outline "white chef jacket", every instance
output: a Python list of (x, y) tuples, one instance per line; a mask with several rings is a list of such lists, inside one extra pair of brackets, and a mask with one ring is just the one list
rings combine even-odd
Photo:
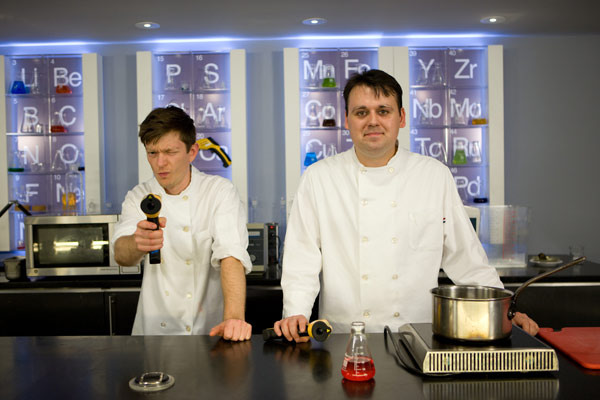
[(245, 209), (233, 184), (222, 177), (204, 174), (191, 165), (191, 181), (187, 188), (178, 195), (168, 195), (155, 178), (138, 185), (128, 192), (122, 206), (122, 213), (115, 229), (113, 244), (119, 237), (133, 234), (139, 221), (146, 218), (140, 207), (142, 199), (150, 193), (160, 195), (162, 204), (159, 216), (166, 217), (163, 247), (161, 251), (161, 264), (149, 264), (147, 255), (139, 300), (132, 335), (208, 334), (211, 328), (223, 321), (223, 297), (220, 279), (220, 259), (232, 256), (241, 261), (247, 274), (251, 271), (252, 265), (247, 251), (248, 241)]
[(432, 296), (429, 290), (437, 286), (441, 266), (452, 281), (458, 284), (472, 284), (503, 287), (495, 269), (489, 266), (487, 258), (463, 206), (449, 169), (434, 159), (399, 149), (385, 167), (367, 168), (359, 162), (353, 149), (315, 163), (304, 172), (291, 211), (286, 235), (282, 268), (283, 317), (303, 314), (308, 320), (315, 299), (320, 289), (319, 317), (327, 319), (337, 332), (349, 332), (351, 321), (364, 321), (369, 332), (382, 332), (386, 324), (394, 331), (404, 323), (432, 322)]

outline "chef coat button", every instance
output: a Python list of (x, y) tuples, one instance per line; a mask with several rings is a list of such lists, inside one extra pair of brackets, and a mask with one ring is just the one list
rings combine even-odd
[(399, 317), (400, 316), (399, 312), (395, 312), (394, 315), (394, 317)]
[(397, 274), (393, 274), (392, 277), (393, 280), (397, 280), (398, 279), (398, 275)]
[(183, 229), (184, 232), (188, 232), (189, 231), (189, 227), (187, 226), (186, 225)]
[(366, 206), (368, 203), (368, 201), (366, 200), (362, 200), (361, 203), (361, 205)]
[(396, 201), (391, 201), (390, 204), (390, 206), (394, 208), (394, 207), (398, 206), (397, 205)]
[(166, 323), (165, 322), (161, 322), (160, 326), (161, 324), (161, 327), (165, 328), (166, 327)]
[(391, 241), (393, 244), (397, 244), (398, 242), (398, 238), (394, 237), (391, 239)]
[(362, 279), (366, 281), (367, 279), (368, 281), (368, 276), (369, 275), (366, 274), (362, 275)]
[(366, 169), (362, 168), (360, 170), (361, 174), (365, 174), (367, 172)]
[(368, 311), (364, 311), (363, 314), (364, 317), (368, 317), (370, 316), (370, 312)]
[(192, 263), (192, 261), (188, 259), (188, 260), (185, 261), (186, 265), (191, 265)]
[(181, 198), (183, 198), (183, 200), (187, 201), (188, 200), (188, 196), (186, 195), (185, 195)]
[(169, 296), (169, 291), (165, 291), (165, 295), (168, 296)]
[(190, 325), (186, 326), (186, 331), (189, 332), (191, 331), (191, 327), (189, 326)]
[(393, 167), (389, 167), (391, 168), (388, 168), (389, 173), (393, 173), (394, 172), (394, 168)]
[(186, 296), (188, 299), (191, 299), (192, 297), (191, 293), (187, 293)]
[(369, 237), (363, 236), (361, 239), (362, 242), (364, 243), (368, 242), (369, 239), (367, 238)]

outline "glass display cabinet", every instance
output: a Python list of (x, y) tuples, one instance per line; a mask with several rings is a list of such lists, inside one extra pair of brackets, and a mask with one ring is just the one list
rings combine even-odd
[(378, 68), (389, 73), (397, 79), (403, 89), (403, 105), (407, 116), (406, 127), (399, 132), (398, 142), (401, 147), (436, 158), (447, 165), (453, 174), (459, 193), (465, 204), (472, 204), (476, 198), (485, 198), (491, 206), (504, 204), (504, 149), (502, 45), (471, 48), (435, 47), (382, 47), (375, 49), (306, 49), (284, 48), (286, 159), (286, 193), (288, 214), (302, 171), (311, 163), (352, 147), (350, 137), (344, 129), (344, 105), (342, 91), (350, 74), (372, 68)]
[[(0, 57), (0, 69), (5, 75), (0, 84), (4, 94), (0, 108), (2, 124), (0, 132), (1, 153), (6, 155), (0, 166), (5, 173), (0, 174), (2, 190), (0, 196), (1, 207), (15, 200), (33, 214), (97, 213), (101, 211), (101, 161), (103, 157), (102, 127), (101, 60), (96, 54), (78, 55), (36, 55)], [(0, 250), (24, 250), (24, 213), (12, 206), (0, 222)], [(66, 182), (70, 174), (76, 174), (82, 182), (75, 187), (69, 188)]]
[[(185, 111), (194, 119), (197, 140), (208, 138), (231, 158), (231, 167), (219, 155), (217, 151), (202, 148), (192, 164), (205, 173), (219, 175), (232, 180), (238, 190), (243, 201), (247, 201), (246, 131), (245, 52), (241, 50), (235, 50), (226, 53), (210, 52), (163, 52), (157, 53), (137, 52), (138, 84), (138, 119), (140, 123), (153, 108), (171, 105), (179, 107)], [(140, 143), (138, 155), (139, 181), (143, 182), (152, 176), (152, 172), (148, 164), (144, 147)]]

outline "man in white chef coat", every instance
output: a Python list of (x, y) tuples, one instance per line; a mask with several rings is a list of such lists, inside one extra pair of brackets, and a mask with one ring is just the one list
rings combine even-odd
[[(320, 292), (319, 317), (327, 319), (335, 332), (349, 332), (351, 321), (364, 321), (369, 332), (382, 332), (385, 324), (395, 330), (404, 323), (432, 322), (432, 296), (429, 289), (437, 286), (440, 266), (454, 283), (503, 287), (495, 269), (489, 266), (486, 255), (465, 211), (449, 169), (435, 159), (419, 155), (398, 147), (398, 131), (405, 126), (405, 112), (402, 106), (402, 89), (393, 77), (380, 70), (371, 70), (351, 77), (345, 88), (346, 119), (345, 126), (350, 132), (354, 148), (311, 165), (302, 176), (290, 215), (285, 242), (281, 284), (283, 291), (283, 319), (275, 323), (275, 331), (289, 340), (307, 341), (297, 333), (304, 332), (316, 297)], [(534, 335), (538, 326), (524, 314), (518, 314), (514, 321)]]
[[(245, 322), (245, 274), (251, 271), (252, 265), (247, 250), (248, 240), (245, 209), (233, 184), (222, 177), (204, 174), (191, 165), (199, 150), (193, 121), (181, 108), (171, 107), (153, 109), (140, 126), (139, 138), (145, 147), (154, 177), (129, 191), (122, 205), (122, 211), (114, 237), (115, 260), (121, 265), (135, 265), (151, 251), (160, 250), (161, 264), (151, 264), (146, 260), (140, 297), (132, 333), (134, 335), (179, 335), (203, 334), (218, 335), (233, 341), (250, 339), (252, 326)], [(140, 207), (141, 201), (149, 194), (160, 195), (161, 205), (158, 231), (155, 223), (149, 222)]]

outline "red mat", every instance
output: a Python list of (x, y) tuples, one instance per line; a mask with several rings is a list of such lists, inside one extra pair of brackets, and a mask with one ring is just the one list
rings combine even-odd
[(600, 327), (566, 327), (561, 330), (556, 332), (551, 328), (540, 328), (538, 335), (555, 348), (559, 350), (571, 358), (582, 366), (589, 369), (600, 369)]

